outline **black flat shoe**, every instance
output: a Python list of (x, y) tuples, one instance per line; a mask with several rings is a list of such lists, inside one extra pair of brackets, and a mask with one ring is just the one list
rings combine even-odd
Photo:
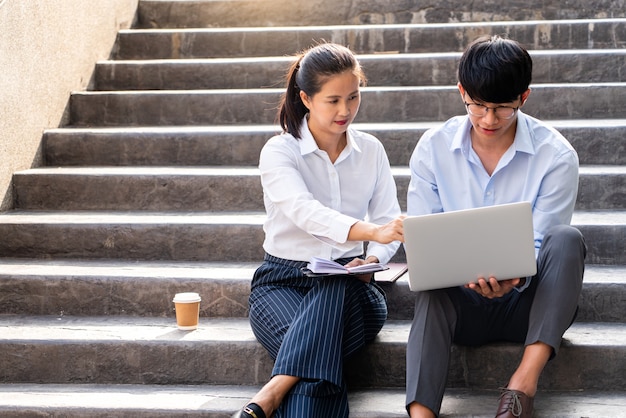
[(267, 418), (264, 412), (260, 406), (255, 403), (249, 403), (240, 411), (235, 413), (231, 418)]

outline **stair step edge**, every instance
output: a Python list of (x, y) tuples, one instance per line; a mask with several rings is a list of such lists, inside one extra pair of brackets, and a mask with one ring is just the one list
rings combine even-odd
[[(0, 224), (39, 224), (43, 223), (60, 224), (106, 224), (111, 222), (129, 224), (129, 223), (150, 224), (165, 222), (169, 224), (250, 224), (261, 225), (267, 215), (263, 212), (164, 212), (142, 211), (126, 211), (122, 212), (106, 211), (33, 211), (16, 210), (0, 214)], [(602, 211), (575, 211), (571, 222), (573, 226), (581, 225), (600, 226), (606, 225), (613, 226), (618, 226), (626, 224), (626, 210), (604, 210)]]
[[(248, 318), (200, 318), (198, 329), (190, 332), (177, 330), (174, 318), (109, 316), (99, 317), (5, 315), (0, 315), (0, 341), (21, 341), (53, 343), (81, 342), (87, 341), (122, 342), (126, 341), (150, 343), (155, 341), (174, 343), (186, 342), (207, 343), (223, 342), (256, 343)], [(626, 323), (575, 322), (566, 332), (564, 338), (571, 346), (602, 347), (620, 347), (626, 351)], [(376, 340), (382, 344), (406, 344), (411, 320), (388, 320)]]
[[(160, 65), (169, 64), (177, 66), (192, 64), (253, 63), (257, 64), (270, 63), (290, 63), (296, 58), (282, 55), (276, 55), (274, 56), (251, 57), (213, 58), (202, 57), (194, 58), (165, 58), (143, 59), (105, 59), (97, 61), (97, 65), (107, 66), (120, 64), (125, 65)], [(385, 53), (359, 53), (354, 55), (362, 62), (372, 60), (421, 59), (446, 58), (459, 58), (463, 53), (459, 51), (445, 52)], [(531, 56), (571, 56), (622, 55), (626, 55), (626, 50), (617, 48), (595, 49), (584, 49), (578, 48), (566, 49), (562, 49), (539, 50), (527, 50)]]
[[(186, 134), (203, 133), (272, 133), (281, 131), (280, 126), (268, 124), (255, 124), (253, 125), (206, 125), (152, 126), (139, 127), (135, 126), (121, 127), (71, 127), (53, 128), (45, 130), (44, 134), (117, 134), (160, 133), (164, 134), (171, 133), (182, 133)], [(583, 119), (561, 120), (544, 120), (544, 122), (556, 128), (583, 128), (587, 127), (614, 128), (626, 128), (626, 119)], [(374, 123), (355, 123), (351, 125), (354, 129), (375, 131), (382, 130), (419, 130), (439, 126), (443, 123), (438, 121), (432, 122), (422, 122)]]
[[(252, 274), (262, 261), (254, 262), (196, 262), (184, 261), (172, 262), (150, 261), (136, 261), (63, 259), (55, 260), (0, 258), (0, 277), (44, 277), (52, 279), (54, 277), (93, 277), (153, 279), (167, 278), (215, 280), (238, 280), (251, 281)], [(592, 265), (586, 265), (584, 282), (589, 284), (614, 283), (626, 284), (626, 266), (618, 265)], [(401, 277), (397, 283), (406, 283), (406, 277)]]
[(626, 23), (626, 18), (601, 18), (538, 20), (506, 21), (483, 21), (461, 22), (417, 23), (373, 24), (296, 26), (276, 26), (209, 28), (139, 28), (121, 29), (118, 33), (122, 35), (133, 34), (187, 33), (200, 32), (208, 33), (251, 32), (262, 31), (266, 32), (305, 31), (334, 30), (367, 30), (421, 28), (433, 29), (450, 28), (482, 28), (503, 26), (515, 27), (540, 25), (544, 26), (553, 25), (577, 25)]
[[(26, 411), (41, 410), (48, 412), (57, 411), (67, 417), (81, 417), (90, 412), (89, 416), (111, 414), (139, 417), (155, 416), (184, 417), (195, 416), (228, 417), (244, 405), (258, 390), (259, 386), (183, 385), (109, 385), (79, 384), (75, 385), (57, 384), (0, 384), (0, 412), (16, 413), (18, 417), (26, 415)], [(578, 392), (540, 391), (536, 397), (535, 404), (536, 413), (542, 416), (576, 417), (586, 416), (619, 418), (626, 417), (626, 395), (619, 392), (584, 391)], [(349, 390), (350, 414), (352, 418), (376, 417), (381, 418), (397, 418), (406, 416), (404, 390), (380, 388), (371, 390)], [(441, 412), (445, 417), (492, 417), (497, 404), (498, 391), (492, 390), (447, 389), (443, 401)]]

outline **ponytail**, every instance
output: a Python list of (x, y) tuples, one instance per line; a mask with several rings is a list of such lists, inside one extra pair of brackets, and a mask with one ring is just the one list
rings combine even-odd
[(297, 83), (297, 77), (301, 62), (305, 54), (301, 54), (295, 62), (291, 66), (287, 75), (287, 87), (285, 92), (282, 97), (278, 115), (280, 124), (284, 132), (291, 133), (296, 139), (300, 139), (300, 125), (302, 120), (308, 111), (300, 96), (300, 89)]

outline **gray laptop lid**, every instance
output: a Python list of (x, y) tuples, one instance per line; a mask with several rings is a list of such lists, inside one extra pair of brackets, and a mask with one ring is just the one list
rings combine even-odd
[(499, 280), (521, 277), (533, 276), (536, 272), (536, 266), (532, 220), (532, 210), (529, 202), (516, 203), (418, 216), (411, 216), (404, 219), (405, 248), (409, 277), (409, 286), (412, 291), (428, 290), (463, 285), (483, 277), (487, 278), (492, 276)]

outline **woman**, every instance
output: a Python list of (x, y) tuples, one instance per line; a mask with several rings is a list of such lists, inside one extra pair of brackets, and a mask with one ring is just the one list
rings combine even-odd
[[(286, 91), (279, 109), (279, 120), (284, 132), (270, 139), (260, 153), (260, 168), (267, 218), (265, 223), (264, 262), (255, 272), (249, 301), (251, 325), (256, 337), (275, 361), (271, 379), (235, 417), (245, 418), (290, 417), (348, 417), (347, 389), (343, 379), (343, 360), (375, 338), (385, 322), (387, 310), (384, 294), (369, 275), (337, 275), (322, 277), (308, 277), (301, 271), (313, 256), (330, 259), (349, 266), (376, 262), (387, 263), (403, 241), (401, 213), (387, 156), (382, 145), (375, 137), (349, 128), (360, 107), (360, 88), (366, 81), (359, 63), (348, 48), (327, 42), (314, 47), (299, 56), (288, 72)], [(364, 241), (370, 242), (364, 254)]]

